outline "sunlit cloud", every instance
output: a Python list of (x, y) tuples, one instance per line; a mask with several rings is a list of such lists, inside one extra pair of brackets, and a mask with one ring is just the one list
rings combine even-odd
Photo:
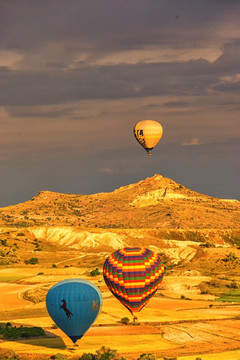
[(197, 146), (202, 144), (199, 140), (199, 139), (195, 137), (196, 138), (192, 138), (190, 141), (184, 142), (181, 144), (184, 146)]
[(99, 170), (103, 173), (105, 173), (112, 174), (117, 172), (112, 168), (103, 168)]
[(205, 48), (207, 47), (199, 48), (174, 48), (159, 48), (159, 44), (155, 46), (146, 46), (140, 49), (136, 49), (112, 53), (106, 55), (101, 58), (97, 59), (93, 64), (98, 65), (115, 65), (123, 63), (127, 64), (148, 63), (168, 62), (169, 63), (178, 61), (182, 62), (183, 61), (195, 60), (200, 58), (205, 59), (210, 62), (214, 62), (222, 53), (221, 49), (217, 47)]

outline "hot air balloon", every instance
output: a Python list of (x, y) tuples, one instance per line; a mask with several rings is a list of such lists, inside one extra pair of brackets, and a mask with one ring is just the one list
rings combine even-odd
[(97, 286), (87, 280), (77, 279), (67, 279), (69, 280), (60, 281), (49, 289), (46, 299), (46, 304), (48, 312), (51, 317), (56, 324), (74, 343), (83, 336), (95, 320), (102, 306), (102, 296), (100, 291)]
[(134, 317), (134, 321), (137, 319), (135, 313), (139, 312), (148, 302), (160, 286), (164, 273), (164, 267), (159, 255), (148, 249), (136, 247), (137, 248), (126, 248), (115, 251), (106, 259), (103, 268), (103, 274), (106, 284), (115, 297), (129, 310)]
[(144, 120), (137, 123), (134, 128), (134, 134), (136, 139), (140, 144), (147, 152), (150, 157), (151, 154), (150, 150), (151, 151), (157, 144), (161, 138), (162, 136), (163, 130), (161, 125), (157, 121), (151, 120)]

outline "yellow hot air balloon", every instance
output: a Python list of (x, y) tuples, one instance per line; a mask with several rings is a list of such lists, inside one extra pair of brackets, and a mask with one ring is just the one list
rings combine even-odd
[(134, 134), (136, 139), (145, 150), (147, 151), (148, 155), (151, 155), (150, 151), (155, 147), (161, 138), (162, 136), (163, 130), (161, 125), (157, 121), (151, 120), (144, 120), (137, 123), (134, 128)]

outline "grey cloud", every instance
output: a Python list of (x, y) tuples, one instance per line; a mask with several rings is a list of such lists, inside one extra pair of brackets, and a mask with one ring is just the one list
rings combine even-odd
[(181, 91), (182, 94), (195, 95), (204, 93), (209, 86), (214, 83), (215, 79), (211, 73), (211, 64), (206, 61), (193, 61), (185, 63), (164, 63), (146, 64), (106, 66), (84, 67), (75, 70), (61, 71), (29, 72), (25, 71), (15, 71), (5, 72), (2, 77), (2, 81), (5, 90), (2, 96), (1, 104), (10, 106), (50, 104), (57, 104), (79, 100), (88, 99), (118, 99), (130, 97), (140, 97), (156, 95), (177, 94)]
[[(170, 4), (168, 0), (157, 1), (153, 0), (147, 1), (143, 0), (121, 1), (103, 0), (99, 1), (59, 0), (55, 1), (43, 0), (11, 0), (1, 2), (2, 47), (12, 49), (37, 49), (47, 42), (57, 41), (66, 42), (70, 45), (74, 43), (74, 48), (77, 43), (79, 49), (91, 48), (99, 50), (103, 48), (110, 51), (114, 49), (130, 49), (142, 46), (146, 44), (155, 44), (182, 47), (188, 42), (197, 47), (199, 42), (207, 42), (211, 38), (217, 38), (213, 31), (217, 23), (218, 27), (231, 13), (231, 18), (237, 19), (237, 10), (239, 6), (238, 1), (230, 1), (226, 2), (202, 0), (201, 2), (186, 0), (172, 0)], [(183, 36), (185, 41), (179, 43), (179, 39), (183, 40)]]
[(162, 104), (163, 107), (172, 108), (180, 108), (189, 106), (190, 104), (186, 102), (180, 101), (172, 101), (168, 102)]
[(17, 117), (31, 118), (42, 117), (46, 117), (49, 119), (62, 117), (67, 116), (71, 116), (72, 118), (72, 114), (73, 110), (68, 108), (62, 108), (49, 109), (49, 107), (45, 108), (41, 106), (11, 106), (7, 106), (6, 109), (7, 113), (12, 117), (16, 118)]
[(219, 85), (214, 86), (214, 89), (218, 91), (225, 92), (227, 93), (228, 92), (240, 93), (240, 81), (236, 82), (224, 83), (217, 84)]
[(233, 73), (240, 72), (240, 39), (236, 39), (223, 45), (223, 54), (215, 61), (214, 66), (215, 71), (231, 74)]

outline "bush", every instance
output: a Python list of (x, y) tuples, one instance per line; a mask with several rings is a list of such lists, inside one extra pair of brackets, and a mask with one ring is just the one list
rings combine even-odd
[(79, 360), (95, 360), (96, 358), (97, 357), (93, 354), (89, 353), (83, 353), (83, 355), (81, 356)]
[(25, 264), (29, 264), (34, 265), (39, 263), (39, 259), (37, 258), (30, 258), (29, 260), (25, 260)]
[(22, 326), (18, 327), (14, 326), (14, 327), (9, 323), (8, 323), (4, 326), (5, 325), (1, 325), (0, 330), (0, 334), (4, 336), (2, 337), (5, 339), (15, 339), (23, 337), (26, 338), (33, 337), (46, 336), (44, 331), (42, 328), (38, 327), (24, 327)]
[(127, 325), (128, 325), (128, 324), (130, 321), (131, 320), (127, 317), (125, 317), (121, 319), (121, 323)]
[(138, 359), (139, 360), (155, 360), (156, 358), (154, 354), (150, 353), (143, 353), (143, 355), (142, 353)]
[(229, 286), (228, 284), (227, 287), (234, 289), (238, 289), (239, 286), (238, 285), (236, 281), (234, 279)]
[(50, 358), (50, 359), (61, 360), (66, 360), (66, 356), (64, 354), (58, 353), (56, 355), (52, 355)]
[(203, 282), (199, 284), (199, 287), (201, 294), (211, 294), (211, 292), (207, 284)]
[(232, 262), (238, 259), (238, 257), (232, 252), (230, 252), (230, 253), (226, 255), (226, 257), (221, 260), (225, 262), (231, 261)]
[(96, 268), (90, 272), (91, 277), (92, 276), (96, 276), (101, 274), (100, 273), (98, 269), (99, 268)]
[(198, 246), (203, 247), (209, 248), (212, 247), (216, 247), (215, 244), (212, 243), (208, 241), (204, 243), (202, 243)]
[(125, 360), (122, 356), (121, 358), (117, 351), (109, 348), (106, 348), (104, 345), (102, 348), (96, 351), (96, 355), (95, 359), (98, 360)]

